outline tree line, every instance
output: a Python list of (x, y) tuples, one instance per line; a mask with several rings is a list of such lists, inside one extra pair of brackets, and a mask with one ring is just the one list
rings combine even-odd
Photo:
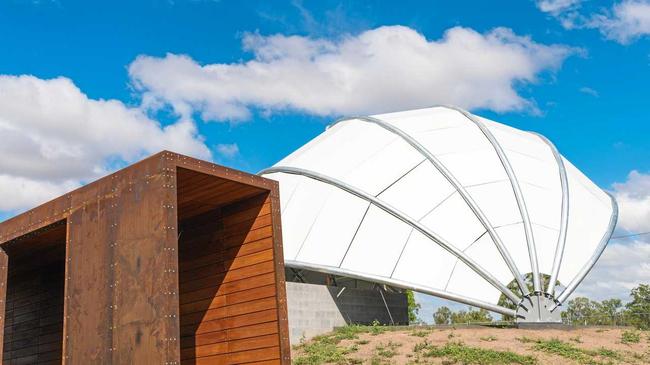
[[(569, 301), (564, 307), (562, 318), (564, 323), (578, 325), (622, 325), (633, 326), (645, 330), (650, 330), (650, 284), (641, 284), (630, 291), (630, 301), (625, 304), (619, 299), (607, 299), (600, 302), (583, 297), (577, 297)], [(493, 319), (489, 312), (483, 309), (475, 309), (471, 307), (466, 310), (454, 311), (444, 306), (437, 309), (433, 316), (434, 322), (439, 325), (452, 324), (493, 322)], [(504, 315), (503, 320), (507, 321), (515, 319)]]
[(642, 284), (637, 287), (632, 289), (630, 293), (631, 300), (624, 305), (620, 299), (609, 299), (598, 302), (585, 297), (577, 297), (568, 302), (566, 309), (562, 314), (563, 321), (570, 324), (589, 325), (629, 325), (645, 330), (650, 330), (650, 285), (646, 284)]

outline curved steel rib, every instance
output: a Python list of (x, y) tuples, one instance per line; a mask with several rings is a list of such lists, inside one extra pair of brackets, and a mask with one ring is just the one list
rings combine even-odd
[(542, 293), (540, 276), (536, 249), (534, 237), (530, 220), (521, 188), (516, 176), (508, 159), (499, 142), (483, 123), (468, 112), (459, 108), (451, 106), (441, 106), (456, 111), (463, 115), (478, 127), (492, 145), (500, 160), (510, 181), (523, 222), (533, 277), (533, 285), (535, 293), (540, 294)]
[(375, 275), (363, 274), (357, 272), (336, 267), (312, 264), (308, 264), (291, 260), (286, 260), (284, 265), (296, 269), (301, 269), (343, 276), (365, 281), (366, 280), (378, 283), (411, 290), (462, 303), (492, 311), (498, 313), (514, 317), (518, 316), (514, 310), (482, 301), (424, 286), (417, 286), (410, 283), (399, 280), (379, 276)]
[(562, 193), (560, 229), (554, 257), (553, 265), (549, 282), (546, 288), (546, 293), (551, 296), (554, 296), (555, 286), (559, 273), (560, 267), (563, 257), (566, 241), (566, 237), (568, 225), (569, 207), (569, 193), (568, 180), (565, 166), (561, 156), (553, 143), (545, 137), (538, 133), (532, 132), (548, 145), (552, 152), (558, 166)]
[(263, 170), (259, 174), (261, 175), (279, 172), (307, 177), (336, 187), (365, 200), (369, 202), (417, 230), (424, 235), (459, 259), (487, 281), (493, 286), (498, 289), (515, 304), (520, 304), (520, 298), (498, 280), (491, 274), (480, 266), (464, 253), (412, 218), (379, 199), (363, 191), (336, 179), (315, 172), (300, 168), (279, 166), (276, 166)]
[(456, 178), (444, 165), (441, 161), (409, 134), (394, 126), (380, 119), (372, 117), (351, 117), (337, 120), (328, 127), (328, 129), (341, 122), (357, 120), (369, 123), (374, 124), (400, 137), (428, 160), (446, 179), (456, 190), (487, 231), (516, 281), (524, 297), (529, 294), (528, 288), (521, 274), (516, 265), (495, 229), (478, 205), (473, 199), (469, 193)]
[(618, 217), (618, 205), (615, 199), (611, 194), (607, 193), (611, 199), (612, 209), (612, 216), (611, 214), (609, 225), (602, 238), (593, 255), (585, 264), (580, 271), (568, 285), (562, 293), (557, 297), (556, 301), (558, 304), (551, 310), (554, 310), (571, 295), (593, 267), (606, 247), (613, 233)]

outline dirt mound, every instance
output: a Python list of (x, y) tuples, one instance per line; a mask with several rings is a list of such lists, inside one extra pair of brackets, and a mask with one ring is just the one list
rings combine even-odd
[(627, 328), (608, 327), (604, 328), (548, 329), (525, 329), (480, 327), (476, 328), (460, 327), (456, 328), (416, 327), (405, 329), (393, 329), (386, 327), (349, 326), (295, 346), (292, 351), (293, 363), (297, 365), (338, 364), (368, 364), (372, 365), (395, 364), (519, 364), (527, 365), (540, 364), (650, 364), (650, 332), (637, 331)]

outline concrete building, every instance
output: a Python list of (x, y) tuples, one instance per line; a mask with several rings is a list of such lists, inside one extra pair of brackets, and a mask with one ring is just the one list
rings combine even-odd
[(375, 283), (302, 270), (286, 269), (289, 329), (291, 344), (297, 344), (304, 339), (308, 339), (316, 335), (332, 331), (334, 328), (352, 324), (367, 325), (377, 324), (384, 325), (409, 325), (407, 298), (403, 290)]

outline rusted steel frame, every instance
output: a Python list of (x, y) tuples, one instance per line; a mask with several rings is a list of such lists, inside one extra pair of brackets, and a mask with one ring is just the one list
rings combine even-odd
[(273, 229), (272, 236), (274, 248), (274, 260), (276, 280), (276, 295), (278, 315), (278, 331), (280, 338), (280, 352), (281, 362), (287, 365), (291, 363), (289, 335), (288, 314), (286, 291), (286, 283), (282, 239), (281, 211), (280, 207), (279, 184), (278, 182), (273, 181), (272, 188), (270, 192), (272, 225)]
[(167, 151), (162, 151), (152, 156), (99, 179), (90, 184), (81, 187), (12, 218), (0, 223), (0, 244), (56, 222), (67, 218), (71, 211), (81, 208), (81, 206), (72, 204), (71, 200), (73, 195), (85, 194), (104, 184), (110, 184), (111, 180), (118, 179), (133, 170), (138, 170), (145, 164), (152, 160), (164, 160), (169, 173), (177, 167), (184, 168), (271, 191), (272, 182), (268, 179), (196, 159)]
[[(286, 305), (279, 210), (279, 195), (277, 183), (271, 180), (222, 167), (173, 153), (164, 151), (56, 199), (0, 224), (0, 245), (61, 220), (82, 218), (88, 209), (109, 209), (102, 214), (110, 213), (115, 216), (107, 222), (111, 238), (105, 240), (111, 248), (108, 278), (110, 289), (105, 294), (113, 299), (100, 300), (97, 306), (104, 306), (110, 315), (106, 324), (108, 337), (104, 354), (95, 360), (110, 362), (149, 361), (165, 360), (174, 363), (180, 359), (179, 339), (178, 286), (177, 172), (178, 167), (239, 183), (268, 192), (272, 195), (273, 224), (275, 229), (273, 236), (275, 254), (274, 258), (278, 307), (281, 359), (285, 363), (289, 362), (288, 327), (286, 321)], [(119, 285), (135, 284), (131, 290), (138, 291), (142, 280), (158, 282), (145, 284), (154, 286), (156, 291), (168, 296), (170, 300), (158, 298), (156, 307), (144, 303), (145, 311), (158, 310), (151, 318), (154, 322), (135, 320), (146, 329), (144, 336), (162, 336), (162, 341), (154, 340), (158, 349), (154, 351), (133, 349), (130, 342), (134, 331), (133, 321), (126, 318), (119, 320), (125, 308), (141, 308), (139, 295), (128, 295)], [(66, 286), (64, 290), (67, 301), (64, 307), (64, 331), (68, 336), (64, 349), (64, 363), (77, 363), (84, 360), (72, 351), (71, 335), (77, 328), (71, 327), (74, 308), (70, 308), (73, 286), (86, 268), (69, 266), (69, 262), (82, 259), (83, 240), (79, 240), (71, 230), (74, 226), (74, 221), (67, 224), (67, 233), (73, 240), (66, 238)], [(154, 222), (159, 222), (165, 233), (158, 230), (151, 236), (154, 240), (153, 246), (147, 244), (136, 247), (147, 247), (146, 252), (124, 248), (124, 238), (127, 246), (140, 238), (132, 235), (129, 229), (120, 233), (119, 220), (121, 216), (123, 224), (137, 225), (151, 219), (150, 214), (157, 217)], [(144, 274), (134, 276), (134, 263), (144, 259), (158, 256), (144, 269)], [(159, 280), (149, 277), (150, 272), (165, 280)], [(127, 212), (139, 210), (144, 214), (134, 215)], [(141, 199), (147, 199), (148, 203), (142, 203)], [(165, 273), (173, 273), (166, 278)]]
[[(5, 313), (6, 297), (7, 283), (8, 261), (8, 257), (4, 250), (0, 247), (0, 357), (3, 353), (4, 335)], [(2, 360), (0, 358), (0, 363)]]

